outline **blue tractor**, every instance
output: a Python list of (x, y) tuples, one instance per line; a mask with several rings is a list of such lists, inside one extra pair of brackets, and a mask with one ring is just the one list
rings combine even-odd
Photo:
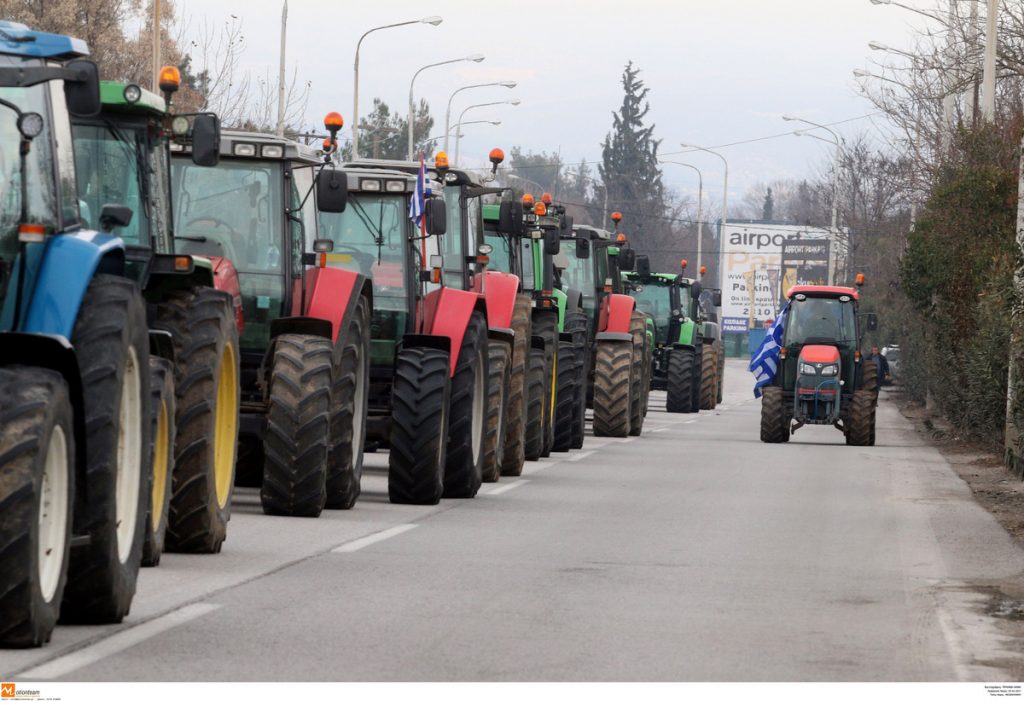
[(124, 243), (110, 231), (131, 222), (132, 210), (118, 203), (105, 203), (98, 214), (102, 232), (85, 229), (80, 208), (70, 118), (98, 114), (100, 107), (98, 72), (82, 40), (30, 30), (22, 25), (0, 21), (0, 554), (0, 646), (34, 647), (48, 642), (56, 622), (113, 623), (127, 615), (133, 598), (142, 553), (152, 467), (149, 372), (150, 346), (145, 305), (137, 283), (126, 277)]

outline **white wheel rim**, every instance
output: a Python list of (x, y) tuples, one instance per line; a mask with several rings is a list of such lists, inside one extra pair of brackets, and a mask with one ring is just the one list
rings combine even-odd
[(363, 451), (365, 422), (364, 417), (366, 407), (367, 377), (363, 371), (362, 348), (357, 346), (355, 363), (356, 373), (354, 399), (355, 403), (353, 414), (353, 436), (352, 443), (354, 456)]
[(127, 354), (120, 401), (115, 492), (116, 496), (116, 534), (119, 560), (123, 564), (128, 560), (132, 550), (138, 516), (138, 504), (142, 467), (142, 447), (141, 384), (136, 350), (132, 347)]
[(478, 361), (475, 371), (475, 384), (473, 398), (471, 433), (473, 455), (474, 461), (478, 455), (482, 443), (487, 379), (483, 371), (483, 364)]
[(44, 601), (50, 602), (55, 595), (63, 567), (67, 532), (68, 516), (69, 461), (67, 455), (67, 438), (62, 427), (56, 425), (51, 433), (43, 468), (38, 523), (38, 564), (39, 584)]

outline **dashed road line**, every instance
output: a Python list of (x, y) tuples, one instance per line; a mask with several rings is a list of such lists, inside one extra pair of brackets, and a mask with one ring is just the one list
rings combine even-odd
[(520, 479), (521, 480), (504, 485), (502, 485), (486, 493), (486, 496), (496, 496), (505, 493), (528, 483), (530, 480)]
[(595, 450), (583, 451), (585, 452), (578, 453), (566, 459), (568, 461), (574, 462), (582, 460), (594, 454)]
[(374, 544), (402, 534), (418, 527), (418, 524), (402, 524), (384, 530), (374, 534), (357, 539), (341, 545), (333, 549), (332, 552), (337, 553), (352, 553)]
[(696, 422), (696, 419), (691, 419), (693, 420), (684, 421), (683, 423), (684, 425), (688, 424), (692, 424)]
[(207, 603), (194, 603), (113, 635), (93, 644), (29, 669), (18, 675), (23, 678), (47, 680), (61, 677), (132, 647), (166, 631), (200, 617), (220, 608), (219, 605)]
[(653, 429), (648, 432), (650, 433), (656, 433), (663, 432), (669, 430), (669, 427), (663, 427), (661, 428)]

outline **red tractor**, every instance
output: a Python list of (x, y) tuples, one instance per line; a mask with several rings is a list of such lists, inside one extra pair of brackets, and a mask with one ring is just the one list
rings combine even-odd
[[(800, 285), (790, 288), (787, 294), (789, 302), (784, 320), (776, 372), (771, 383), (763, 388), (760, 435), (763, 442), (774, 443), (788, 442), (791, 434), (804, 425), (833, 425), (844, 433), (848, 445), (867, 446), (874, 444), (878, 381), (876, 363), (863, 360), (859, 349), (864, 331), (878, 328), (875, 314), (858, 314), (859, 292), (856, 288)], [(857, 288), (863, 284), (863, 275), (857, 275)]]
[[(370, 280), (356, 272), (315, 265), (330, 245), (318, 236), (318, 212), (343, 212), (348, 192), (344, 174), (322, 160), (320, 152), (305, 145), (267, 134), (225, 130), (221, 136), (219, 166), (198, 170), (186, 158), (174, 158), (173, 183), (177, 238), (184, 252), (233, 262), (241, 286), (244, 327), (240, 338), (242, 390), (238, 483), (259, 487), (263, 509), (267, 514), (316, 517), (325, 508), (351, 509), (359, 495), (368, 398), (372, 293)], [(341, 115), (330, 113), (325, 123), (333, 138), (341, 126)]]

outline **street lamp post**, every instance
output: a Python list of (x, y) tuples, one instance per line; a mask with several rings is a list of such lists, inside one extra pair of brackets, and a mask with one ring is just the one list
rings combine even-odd
[(697, 243), (696, 268), (699, 272), (702, 262), (702, 236), (703, 224), (702, 213), (703, 183), (702, 172), (696, 167), (690, 164), (678, 161), (662, 161), (666, 163), (683, 166), (691, 169), (697, 173), (699, 185), (697, 216)]
[(461, 128), (465, 114), (471, 110), (481, 107), (507, 104), (513, 106), (517, 106), (522, 103), (517, 97), (510, 100), (490, 102), (486, 103), (480, 103), (468, 106), (462, 111), (456, 124), (456, 140), (454, 160), (453, 164), (458, 167), (459, 161), (459, 156), (461, 136)]
[(358, 110), (359, 100), (359, 53), (362, 42), (369, 34), (386, 29), (416, 24), (429, 24), (433, 26), (439, 25), (443, 20), (440, 16), (431, 16), (426, 18), (385, 25), (373, 28), (365, 32), (360, 38), (357, 43), (354, 62), (354, 90), (352, 119), (353, 123), (353, 132), (352, 143), (354, 160), (359, 158), (358, 144), (359, 128), (359, 114)]
[(469, 85), (458, 88), (451, 95), (448, 101), (446, 111), (444, 133), (445, 137), (444, 148), (443, 150), (447, 152), (449, 147), (448, 136), (450, 132), (450, 119), (452, 103), (455, 96), (460, 92), (471, 89), (486, 87), (499, 86), (509, 88), (515, 88), (517, 85), (516, 81), (499, 81), (495, 82)]
[(681, 147), (685, 149), (694, 149), (708, 153), (717, 157), (723, 162), (724, 168), (723, 200), (722, 225), (719, 233), (719, 237), (720, 244), (719, 249), (720, 253), (718, 269), (719, 281), (719, 286), (724, 289), (725, 283), (723, 262), (721, 256), (721, 252), (723, 248), (721, 244), (728, 218), (727, 216), (728, 194), (728, 163), (724, 156), (717, 152), (704, 147), (692, 144), (680, 143)]
[(484, 60), (484, 56), (480, 54), (474, 54), (469, 56), (433, 63), (424, 66), (415, 72), (410, 83), (408, 112), (408, 160), (413, 160), (415, 111), (414, 98), (414, 86), (416, 78), (426, 69), (468, 61), (478, 63)]

